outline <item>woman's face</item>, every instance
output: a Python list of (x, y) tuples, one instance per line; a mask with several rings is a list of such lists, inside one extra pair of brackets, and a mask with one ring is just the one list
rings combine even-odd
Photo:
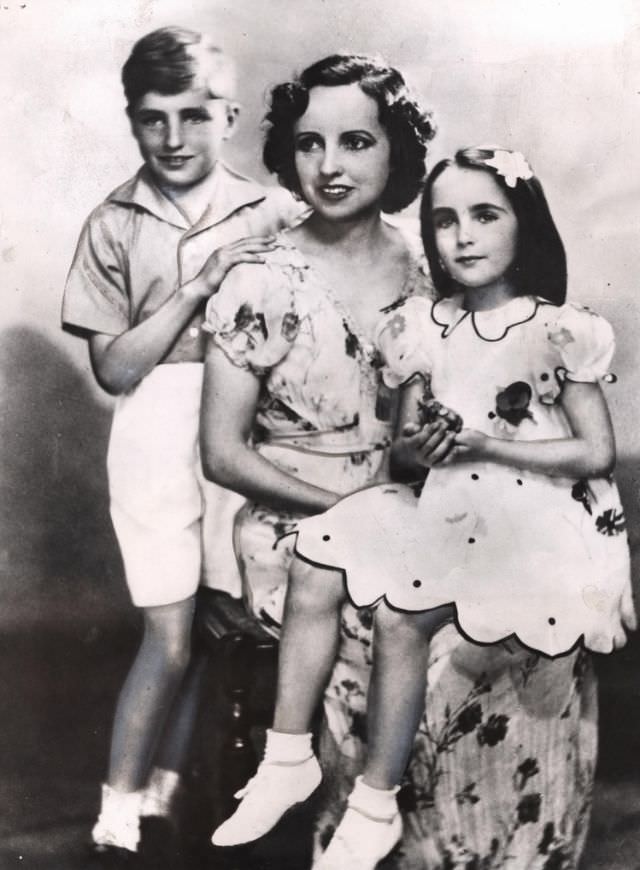
[(332, 86), (318, 86), (311, 89), (307, 109), (294, 125), (295, 165), (303, 198), (318, 214), (331, 221), (350, 221), (379, 210), (380, 200), (387, 184), (390, 172), (390, 143), (386, 132), (379, 122), (377, 103), (355, 84)]

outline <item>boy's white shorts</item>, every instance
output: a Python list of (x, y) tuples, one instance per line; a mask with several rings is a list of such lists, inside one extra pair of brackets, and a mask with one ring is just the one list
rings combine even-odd
[(204, 365), (200, 363), (159, 364), (130, 394), (118, 398), (114, 414), (107, 458), (111, 514), (123, 559), (127, 582), (134, 605), (145, 607), (175, 603), (193, 595), (200, 583), (239, 596), (241, 592), (240, 578), (233, 546), (233, 526), (236, 513), (245, 501), (241, 496), (205, 480), (202, 474), (198, 444), (199, 416)]

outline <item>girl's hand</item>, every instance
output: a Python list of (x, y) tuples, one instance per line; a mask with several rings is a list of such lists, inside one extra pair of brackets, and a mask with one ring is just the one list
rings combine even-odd
[(182, 286), (179, 290), (192, 298), (207, 299), (216, 293), (230, 269), (241, 263), (264, 263), (263, 254), (273, 250), (277, 247), (276, 239), (272, 236), (255, 236), (242, 239), (216, 249), (209, 257), (196, 277)]
[(451, 457), (451, 462), (478, 461), (482, 461), (489, 458), (489, 445), (492, 438), (479, 431), (471, 429), (462, 429), (455, 437), (454, 448)]
[(428, 468), (443, 461), (450, 453), (453, 447), (456, 433), (448, 428), (447, 422), (441, 418), (435, 422), (426, 424), (422, 426), (416, 423), (406, 423), (400, 434), (394, 440), (392, 447), (392, 456), (393, 462), (404, 468)]
[(427, 424), (442, 420), (446, 423), (448, 429), (459, 433), (463, 427), (463, 419), (459, 414), (432, 397), (418, 402), (418, 410), (419, 420), (422, 425)]

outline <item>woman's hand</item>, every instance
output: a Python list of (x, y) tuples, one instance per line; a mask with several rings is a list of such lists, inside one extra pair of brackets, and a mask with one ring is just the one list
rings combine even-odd
[(432, 423), (428, 423), (422, 426), (416, 423), (406, 423), (398, 436), (394, 439), (391, 449), (391, 457), (393, 464), (404, 469), (428, 469), (446, 459), (453, 447), (456, 433), (449, 428), (443, 417)]

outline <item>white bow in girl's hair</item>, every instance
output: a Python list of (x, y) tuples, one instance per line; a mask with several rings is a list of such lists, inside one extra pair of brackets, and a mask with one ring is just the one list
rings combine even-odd
[(522, 153), (500, 149), (496, 149), (492, 158), (485, 160), (485, 164), (495, 169), (497, 173), (503, 176), (507, 185), (512, 188), (515, 188), (518, 180), (528, 180), (533, 177), (534, 173)]

